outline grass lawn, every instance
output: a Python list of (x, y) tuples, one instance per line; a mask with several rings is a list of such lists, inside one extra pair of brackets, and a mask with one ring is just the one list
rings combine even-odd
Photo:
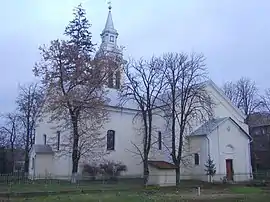
[[(162, 202), (166, 201), (171, 202), (195, 202), (193, 201), (202, 202), (269, 202), (270, 192), (264, 189), (257, 187), (249, 187), (242, 185), (213, 185), (193, 183), (188, 184), (184, 183), (178, 188), (174, 187), (159, 188), (154, 186), (150, 186), (145, 189), (142, 188), (141, 184), (128, 182), (107, 183), (97, 182), (82, 182), (79, 184), (72, 184), (68, 182), (60, 181), (50, 181), (45, 183), (44, 181), (37, 181), (30, 183), (18, 183), (0, 184), (0, 202), (2, 197), (8, 197), (3, 193), (8, 192), (12, 192), (17, 194), (9, 196), (13, 199), (11, 201), (19, 202), (21, 201), (38, 202), (45, 201), (50, 202), (57, 201), (62, 202), (66, 201), (87, 202), (95, 201), (104, 202), (138, 202), (142, 201), (147, 202)], [(201, 186), (201, 196), (197, 196), (196, 187)], [(19, 193), (25, 193), (24, 195), (20, 195)]]
[(261, 188), (257, 187), (253, 187), (237, 186), (233, 186), (228, 189), (233, 193), (238, 194), (258, 194), (263, 193), (263, 190)]
[(25, 201), (34, 202), (52, 202), (56, 201), (63, 202), (67, 201), (86, 202), (92, 202), (96, 201), (103, 202), (138, 202), (142, 201), (147, 202), (165, 202), (163, 201), (172, 202), (190, 202), (194, 201), (201, 202), (242, 202), (269, 202), (269, 195), (258, 194), (243, 196), (214, 196), (199, 196), (201, 197), (182, 195), (178, 194), (157, 194), (149, 195), (141, 193), (136, 193), (128, 192), (130, 193), (124, 192), (126, 193), (113, 193), (93, 194), (63, 195), (43, 197), (30, 198), (20, 199), (15, 199), (10, 201), (19, 202)]
[(0, 184), (0, 193), (7, 192), (30, 192), (51, 191), (55, 191), (53, 192), (62, 191), (67, 191), (72, 190), (70, 191), (83, 190), (113, 190), (117, 189), (118, 190), (122, 190), (135, 189), (141, 187), (141, 185), (128, 183), (129, 184), (125, 183), (118, 182), (117, 184), (103, 183), (88, 183), (72, 184), (68, 182), (64, 182), (58, 183), (55, 182), (51, 183), (37, 182), (34, 182), (30, 183), (21, 183), (23, 184), (18, 183)]

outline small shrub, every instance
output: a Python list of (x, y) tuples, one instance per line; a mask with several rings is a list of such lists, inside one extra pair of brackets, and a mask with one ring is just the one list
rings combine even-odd
[(100, 173), (100, 168), (97, 166), (88, 164), (84, 164), (83, 167), (83, 173), (90, 177), (91, 180), (95, 180), (97, 175)]
[(121, 172), (127, 171), (127, 166), (123, 164), (120, 162), (117, 163), (113, 162), (109, 161), (111, 162), (103, 163), (105, 164), (100, 164), (100, 170), (102, 170), (104, 175), (108, 176), (110, 178), (108, 179), (116, 180), (119, 175), (120, 177)]

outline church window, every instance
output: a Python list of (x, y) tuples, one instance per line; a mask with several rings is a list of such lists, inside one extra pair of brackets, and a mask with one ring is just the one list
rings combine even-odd
[(194, 156), (195, 165), (199, 165), (199, 154), (197, 153), (195, 153)]
[(158, 134), (158, 149), (161, 150), (162, 150), (162, 140), (161, 131), (159, 131)]
[(110, 36), (110, 42), (114, 42), (114, 36)]
[(60, 148), (60, 131), (57, 131), (57, 150), (61, 149)]
[(47, 143), (47, 138), (46, 134), (43, 135), (43, 140), (45, 146)]
[(107, 133), (107, 150), (111, 150), (109, 151), (114, 150), (115, 150), (115, 131), (113, 130), (108, 130)]
[(116, 83), (115, 84), (117, 89), (121, 88), (120, 87), (120, 71), (117, 71), (116, 74)]
[(113, 72), (111, 71), (109, 71), (108, 76), (108, 86), (109, 88), (113, 88)]

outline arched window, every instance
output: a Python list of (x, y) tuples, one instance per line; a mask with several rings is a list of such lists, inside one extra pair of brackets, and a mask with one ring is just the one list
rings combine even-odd
[(114, 150), (115, 150), (115, 131), (113, 130), (108, 130), (107, 133), (107, 150), (111, 150), (109, 151)]
[(233, 153), (234, 152), (234, 148), (231, 144), (228, 144), (227, 146), (226, 144), (225, 153)]
[(199, 154), (197, 153), (195, 153), (194, 156), (195, 165), (199, 165)]

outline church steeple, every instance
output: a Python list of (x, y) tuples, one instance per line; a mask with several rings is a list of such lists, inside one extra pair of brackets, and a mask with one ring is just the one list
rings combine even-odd
[(96, 57), (107, 58), (104, 60), (108, 60), (110, 61), (110, 65), (108, 67), (108, 79), (107, 83), (109, 88), (116, 88), (116, 89), (120, 88), (121, 82), (121, 75), (122, 61), (123, 57), (122, 50), (117, 46), (118, 33), (114, 26), (112, 18), (112, 11), (111, 13), (112, 8), (111, 4), (109, 1), (109, 6), (108, 8), (109, 10), (105, 26), (100, 36), (102, 40), (99, 51), (97, 53)]
[(116, 51), (120, 51), (117, 49), (119, 49), (117, 45), (118, 32), (117, 31), (114, 27), (112, 16), (112, 11), (111, 13), (112, 7), (110, 3), (108, 8), (109, 10), (106, 23), (104, 28), (101, 34), (102, 43), (101, 44), (101, 48), (104, 49), (104, 47), (106, 51), (111, 51), (115, 52)]

